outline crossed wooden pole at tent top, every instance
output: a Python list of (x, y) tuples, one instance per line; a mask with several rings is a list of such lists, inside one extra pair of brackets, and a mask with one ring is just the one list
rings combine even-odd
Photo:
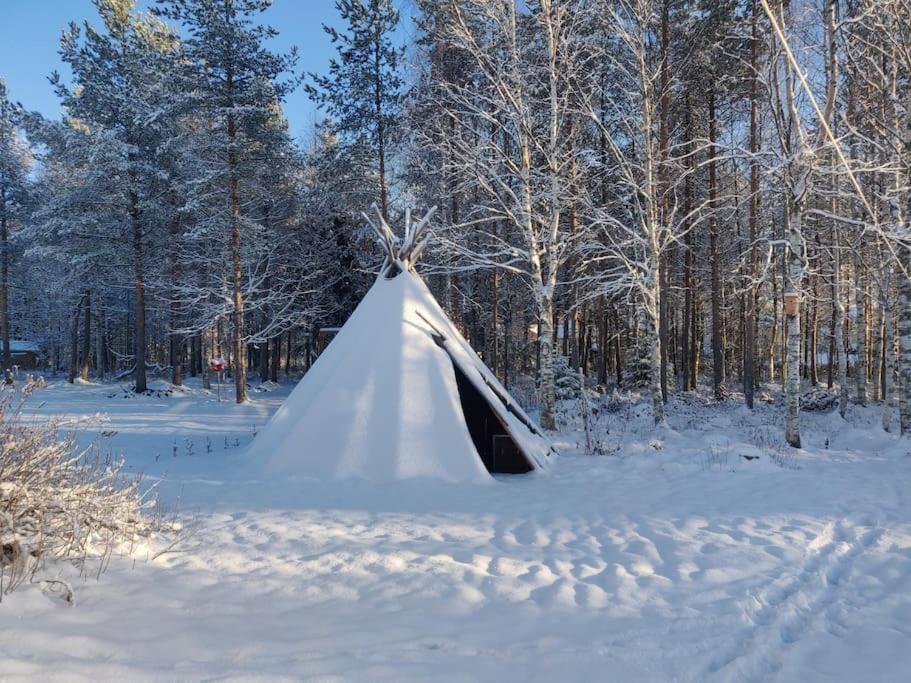
[(378, 219), (375, 221), (365, 213), (362, 214), (377, 236), (378, 242), (385, 252), (383, 265), (379, 274), (384, 277), (392, 277), (398, 272), (406, 272), (413, 269), (421, 255), (429, 239), (429, 235), (424, 234), (431, 218), (437, 210), (436, 206), (431, 207), (423, 217), (415, 223), (411, 223), (411, 209), (406, 209), (405, 218), (405, 234), (403, 238), (397, 237), (386, 221), (376, 204), (372, 205)]

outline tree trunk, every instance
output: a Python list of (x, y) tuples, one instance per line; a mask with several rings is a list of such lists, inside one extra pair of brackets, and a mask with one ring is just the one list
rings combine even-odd
[(646, 346), (646, 355), (649, 371), (650, 389), (652, 400), (654, 423), (658, 425), (665, 423), (664, 401), (661, 390), (661, 343), (659, 331), (659, 324), (660, 312), (654, 309), (660, 306), (660, 265), (656, 262), (653, 276), (655, 280), (652, 286), (651, 300), (638, 308), (642, 312), (641, 329), (641, 334)]
[(381, 211), (385, 221), (389, 223), (387, 182), (386, 175), (386, 142), (385, 119), (383, 113), (383, 94), (382, 55), (382, 41), (380, 22), (376, 22), (373, 48), (374, 68), (374, 121), (376, 129), (376, 137), (378, 156), (378, 171), (380, 202)]
[(96, 375), (103, 379), (106, 374), (106, 323), (103, 309), (99, 306), (96, 313), (94, 355), (94, 362), (96, 370)]
[(305, 373), (310, 370), (312, 363), (312, 357), (315, 338), (318, 332), (318, 326), (312, 326), (306, 339), (305, 354)]
[(180, 263), (177, 252), (180, 235), (180, 221), (179, 216), (172, 220), (170, 228), (169, 261), (170, 259), (171, 300), (169, 304), (169, 360), (172, 370), (172, 384), (182, 386), (182, 368), (185, 339), (175, 331), (178, 325), (179, 307), (176, 288), (180, 280), (181, 275), (180, 268)]
[(545, 293), (538, 293), (538, 313), (539, 331), (538, 340), (539, 362), (538, 374), (539, 378), (541, 398), (541, 426), (546, 429), (552, 430), (556, 429), (555, 412), (555, 385), (553, 361), (554, 352), (553, 341), (554, 326), (553, 319), (553, 299)]
[(503, 381), (504, 387), (508, 390), (511, 377), (510, 367), (511, 359), (512, 334), (513, 324), (513, 304), (510, 290), (507, 288), (505, 319), (504, 324), (503, 357), (502, 370), (503, 368)]
[(900, 361), (900, 401), (899, 405), (901, 426), (901, 434), (911, 433), (911, 277), (907, 274), (911, 273), (911, 249), (898, 246), (901, 264), (903, 272), (899, 280), (899, 304), (900, 308), (899, 327)]
[(725, 376), (722, 335), (723, 331), (722, 310), (722, 299), (718, 245), (718, 225), (716, 213), (716, 200), (717, 186), (715, 154), (716, 128), (715, 95), (714, 90), (710, 88), (708, 96), (708, 116), (710, 156), (708, 164), (709, 179), (708, 198), (710, 241), (711, 279), (712, 344), (713, 362), (713, 388), (715, 397), (719, 399), (723, 397), (723, 387)]
[(271, 351), (271, 346), (272, 340), (266, 340), (260, 344), (258, 352), (259, 354), (259, 373), (261, 381), (267, 381), (269, 378)]
[(856, 321), (856, 364), (855, 368), (856, 402), (861, 405), (866, 405), (867, 397), (866, 328), (866, 296), (865, 283), (863, 282), (861, 256), (859, 254), (860, 246), (859, 244), (855, 246), (854, 273), (855, 279), (854, 284), (855, 304), (857, 316)]
[(805, 260), (804, 243), (802, 233), (802, 211), (797, 198), (788, 195), (788, 253), (787, 280), (783, 297), (786, 332), (786, 356), (787, 362), (785, 387), (786, 399), (786, 421), (785, 438), (788, 444), (796, 448), (801, 448), (801, 442), (799, 420), (801, 392), (800, 369), (801, 334), (800, 315), (800, 296)]
[(9, 245), (8, 222), (6, 208), (6, 195), (5, 188), (0, 188), (0, 337), (2, 337), (2, 364), (4, 369), (11, 368), (12, 362), (10, 339), (9, 298)]
[(779, 313), (782, 309), (779, 305), (777, 270), (773, 261), (772, 267), (770, 269), (770, 275), (772, 286), (772, 295), (773, 313), (772, 328), (770, 332), (768, 352), (768, 377), (770, 382), (774, 382), (776, 374), (776, 348), (778, 344), (779, 326)]
[[(885, 431), (891, 431), (892, 415), (894, 398), (893, 393), (893, 380), (895, 369), (894, 318), (891, 291), (892, 274), (890, 268), (886, 268), (884, 273), (882, 298), (881, 302), (883, 322), (883, 332), (882, 343), (884, 355), (883, 360), (883, 373), (882, 377), (883, 387), (883, 401), (882, 424)], [(909, 279), (903, 275), (901, 279)]]
[(293, 335), (292, 330), (289, 329), (287, 335), (287, 345), (285, 359), (285, 374), (286, 376), (290, 375), (293, 341)]
[(614, 310), (614, 342), (613, 347), (615, 368), (616, 382), (618, 388), (623, 385), (623, 376), (622, 357), (621, 346), (620, 325), (619, 314), (616, 308)]
[(489, 359), (488, 366), (496, 376), (500, 377), (499, 340), (500, 332), (499, 317), (500, 295), (499, 287), (500, 281), (500, 273), (498, 269), (491, 270), (491, 300), (489, 324), (489, 328), (487, 336), (487, 347)]
[(808, 322), (807, 348), (809, 355), (809, 367), (808, 371), (811, 384), (815, 387), (819, 384), (818, 377), (817, 340), (818, 316), (818, 291), (817, 287), (818, 277), (814, 275), (813, 280), (813, 300), (810, 307), (810, 318)]
[[(211, 387), (210, 372), (208, 359), (206, 340), (207, 334), (203, 333), (200, 337), (200, 354), (203, 360), (201, 368), (202, 382), (203, 388), (208, 391)], [(209, 350), (211, 351), (211, 346), (209, 346)]]
[[(830, 390), (834, 388), (834, 372), (837, 347), (836, 342), (836, 326), (838, 322), (837, 316), (836, 291), (835, 281), (837, 276), (834, 273), (834, 261), (833, 263), (833, 274), (830, 281), (831, 303), (831, 311), (829, 327), (829, 340), (827, 364), (827, 388)], [(832, 243), (834, 246), (834, 238)]]
[(134, 351), (135, 364), (134, 375), (135, 385), (134, 390), (137, 394), (147, 391), (146, 354), (147, 350), (146, 339), (146, 321), (145, 288), (143, 265), (143, 239), (138, 197), (135, 189), (138, 182), (134, 173), (130, 172), (131, 187), (129, 193), (129, 210), (132, 232), (132, 256), (134, 275)]
[(182, 386), (182, 357), (181, 341), (175, 333), (169, 334), (169, 360), (172, 370), (172, 376), (171, 380), (173, 385)]
[[(659, 155), (660, 159), (659, 176), (659, 194), (658, 201), (660, 221), (663, 227), (668, 228), (669, 216), (670, 187), (668, 158), (670, 129), (669, 124), (670, 100), (671, 95), (669, 69), (670, 37), (669, 22), (670, 0), (663, 0), (661, 19), (661, 81), (659, 99)], [(662, 401), (666, 403), (668, 398), (667, 371), (668, 351), (668, 268), (667, 255), (662, 252), (659, 265), (659, 332), (660, 352), (659, 383)]]
[(840, 247), (837, 235), (833, 227), (834, 259), (833, 274), (834, 334), (834, 347), (837, 353), (837, 370), (839, 386), (839, 413), (843, 419), (846, 415), (849, 398), (849, 393), (847, 375), (847, 362), (845, 350), (844, 335), (845, 308), (841, 287), (841, 280)]
[(88, 290), (84, 297), (85, 304), (83, 311), (84, 324), (83, 329), (83, 335), (82, 362), (80, 374), (83, 381), (89, 381), (91, 361), (91, 290)]
[(280, 334), (272, 340), (270, 372), (269, 379), (273, 382), (278, 382), (279, 369), (281, 358), (281, 349), (282, 335)]
[(759, 206), (759, 166), (756, 156), (758, 149), (758, 82), (759, 78), (758, 57), (759, 42), (757, 26), (757, 19), (759, 11), (758, 2), (752, 0), (752, 11), (750, 57), (753, 76), (750, 80), (750, 113), (749, 148), (751, 153), (749, 195), (749, 235), (750, 239), (748, 273), (749, 282), (745, 294), (743, 368), (743, 383), (745, 403), (751, 410), (754, 406), (754, 397), (756, 381), (755, 368), (756, 292), (755, 286), (757, 263), (756, 241), (758, 234)]
[[(244, 336), (244, 307), (242, 287), (243, 281), (240, 222), (240, 205), (239, 200), (236, 144), (237, 130), (234, 115), (228, 115), (227, 128), (229, 140), (228, 162), (229, 170), (229, 197), (231, 224), (232, 293), (233, 314), (232, 319), (232, 330), (233, 372), (235, 387), (235, 399), (237, 404), (247, 402), (246, 371), (246, 352)], [(233, 76), (229, 67), (228, 76), (229, 93), (233, 87)]]
[(81, 297), (76, 305), (71, 322), (70, 341), (70, 357), (68, 382), (72, 384), (77, 376), (78, 360), (78, 341), (80, 316), (83, 300)]
[[(695, 311), (693, 270), (694, 266), (694, 242), (693, 227), (687, 223), (685, 240), (684, 282), (685, 296), (683, 318), (683, 340), (682, 357), (683, 391), (690, 391), (695, 389), (695, 378), (694, 357), (697, 352), (695, 348)], [(692, 202), (691, 173), (687, 173), (684, 182), (684, 215), (688, 216), (692, 208)]]
[(882, 292), (880, 298), (880, 306), (871, 312), (872, 323), (871, 346), (871, 385), (872, 393), (871, 397), (873, 401), (883, 401), (882, 384), (881, 378), (883, 373), (884, 349), (886, 334), (884, 327), (884, 312), (882, 308)]

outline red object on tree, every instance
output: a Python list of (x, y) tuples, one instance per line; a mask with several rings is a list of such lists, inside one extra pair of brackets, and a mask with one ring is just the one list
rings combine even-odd
[(209, 362), (209, 366), (211, 370), (216, 372), (220, 372), (224, 370), (226, 364), (224, 359), (220, 358), (212, 358)]

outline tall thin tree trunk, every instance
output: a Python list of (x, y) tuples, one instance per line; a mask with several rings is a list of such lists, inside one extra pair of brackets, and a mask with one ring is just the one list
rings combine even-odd
[(95, 356), (96, 374), (103, 379), (107, 373), (107, 330), (106, 317), (103, 310), (99, 305), (99, 309), (96, 315), (96, 322), (95, 327), (96, 331), (95, 352)]
[(78, 373), (78, 342), (80, 315), (84, 298), (80, 298), (76, 305), (71, 321), (70, 340), (70, 357), (68, 379), (68, 383), (74, 383)]
[(290, 375), (293, 341), (293, 331), (289, 329), (287, 335), (287, 343), (285, 359), (285, 374), (286, 376)]
[(800, 298), (805, 260), (805, 250), (802, 232), (802, 210), (797, 197), (789, 194), (787, 213), (788, 254), (787, 277), (784, 298), (784, 314), (786, 329), (786, 356), (787, 360), (786, 379), (786, 421), (785, 438), (788, 444), (796, 448), (801, 448), (801, 441), (799, 421), (801, 392), (800, 369), (801, 334), (800, 313)]
[(817, 342), (818, 316), (818, 276), (813, 276), (813, 299), (810, 306), (810, 314), (808, 322), (807, 347), (809, 355), (809, 367), (808, 371), (811, 384), (815, 387), (819, 384), (818, 373)]
[(620, 323), (619, 314), (615, 307), (614, 312), (614, 339), (613, 348), (616, 382), (619, 389), (623, 384), (623, 372), (620, 329)]
[(282, 335), (280, 334), (273, 338), (271, 348), (271, 358), (269, 379), (273, 382), (278, 382), (279, 367), (280, 365), (281, 357)]
[(374, 123), (376, 131), (376, 138), (378, 158), (378, 171), (380, 202), (380, 209), (385, 221), (389, 221), (387, 180), (386, 175), (386, 139), (385, 118), (383, 108), (384, 103), (382, 53), (382, 39), (380, 23), (376, 21), (373, 48), (374, 69), (373, 73), (374, 83)]
[(647, 348), (646, 356), (649, 368), (650, 391), (652, 397), (653, 417), (656, 425), (663, 424), (666, 420), (661, 385), (660, 371), (661, 365), (661, 347), (659, 329), (660, 314), (655, 308), (660, 306), (660, 267), (658, 259), (654, 259), (654, 282), (650, 300), (647, 304), (639, 307), (643, 319), (640, 324), (642, 337)]
[(859, 244), (855, 246), (854, 271), (854, 289), (856, 313), (856, 361), (855, 370), (856, 402), (861, 405), (866, 405), (867, 395), (866, 328), (866, 288), (863, 279), (861, 257), (858, 252), (860, 248)]
[(755, 368), (756, 299), (758, 294), (755, 284), (756, 280), (757, 258), (756, 244), (758, 233), (759, 205), (759, 167), (756, 155), (758, 148), (758, 50), (759, 42), (757, 24), (759, 9), (757, 0), (752, 0), (752, 9), (750, 59), (753, 74), (750, 85), (750, 113), (749, 148), (751, 153), (749, 195), (749, 236), (750, 240), (747, 290), (745, 294), (743, 367), (743, 382), (745, 403), (751, 410), (754, 406), (754, 397), (756, 381)]
[(178, 242), (180, 234), (180, 217), (175, 217), (171, 224), (170, 234), (172, 242), (169, 246), (171, 290), (171, 300), (169, 304), (169, 360), (172, 370), (172, 384), (182, 386), (182, 372), (184, 337), (175, 331), (178, 325), (179, 307), (176, 288), (181, 279), (180, 262), (177, 254)]
[[(670, 94), (669, 59), (670, 47), (669, 10), (670, 0), (664, 0), (662, 4), (661, 27), (661, 80), (659, 98), (659, 151), (658, 216), (665, 229), (670, 218), (669, 201), (669, 126)], [(659, 341), (660, 347), (659, 384), (662, 401), (668, 402), (667, 368), (669, 351), (668, 334), (668, 269), (667, 254), (662, 252), (659, 262)]]
[(716, 398), (722, 398), (725, 375), (723, 348), (722, 294), (718, 245), (718, 225), (716, 211), (716, 198), (717, 188), (715, 150), (716, 131), (715, 91), (710, 88), (708, 95), (708, 116), (710, 157), (708, 162), (709, 182), (709, 200), (708, 204), (709, 216), (711, 273), (712, 350), (713, 358), (713, 389)]
[[(892, 274), (891, 267), (886, 267), (883, 279), (883, 288), (881, 304), (883, 321), (883, 339), (882, 344), (884, 353), (883, 360), (883, 372), (882, 376), (883, 388), (883, 401), (882, 424), (885, 431), (891, 431), (892, 416), (894, 399), (893, 382), (895, 366), (894, 317), (891, 290), (892, 286)], [(907, 279), (907, 276), (902, 276), (902, 279)]]
[(504, 324), (503, 357), (503, 361), (502, 365), (503, 371), (503, 381), (504, 387), (508, 389), (511, 376), (510, 370), (512, 339), (513, 305), (511, 294), (507, 286), (506, 311), (506, 318)]
[(880, 296), (880, 306), (871, 311), (872, 324), (871, 347), (871, 363), (872, 369), (870, 377), (871, 377), (872, 401), (879, 401), (883, 399), (881, 377), (882, 379), (884, 354), (883, 353), (885, 340), (884, 323), (882, 305), (882, 293)]
[[(899, 406), (900, 412), (901, 434), (911, 434), (911, 277), (907, 274), (911, 273), (911, 249), (903, 246), (898, 246), (900, 260), (902, 271), (898, 286), (899, 294), (899, 336), (900, 358), (900, 399)], [(911, 197), (909, 197), (909, 204), (907, 208), (911, 211)]]
[(134, 377), (135, 383), (134, 392), (139, 393), (146, 392), (147, 386), (146, 355), (147, 351), (146, 328), (146, 317), (143, 241), (138, 195), (136, 189), (138, 181), (133, 172), (130, 172), (129, 210), (132, 232), (132, 256), (134, 276), (134, 354), (135, 362)]
[(835, 341), (834, 346), (837, 354), (837, 370), (839, 386), (839, 414), (845, 418), (849, 400), (849, 392), (847, 374), (847, 362), (845, 350), (844, 335), (845, 306), (841, 286), (841, 273), (840, 246), (837, 233), (833, 225), (833, 240), (834, 260), (833, 273), (834, 335)]
[(501, 375), (499, 342), (500, 332), (500, 317), (499, 313), (500, 303), (500, 271), (497, 269), (493, 269), (490, 275), (491, 281), (491, 302), (489, 314), (488, 329), (486, 338), (487, 344), (488, 366), (495, 375), (499, 377)]
[(84, 317), (83, 334), (82, 362), (80, 375), (83, 381), (88, 381), (89, 377), (92, 357), (91, 356), (91, 290), (87, 290), (84, 299), (83, 319)]
[[(241, 224), (237, 146), (237, 123), (232, 110), (227, 117), (228, 155), (228, 182), (231, 234), (230, 239), (230, 246), (232, 270), (232, 338), (233, 372), (235, 387), (235, 399), (237, 403), (244, 403), (247, 399), (246, 374), (246, 359), (244, 314)], [(229, 60), (226, 71), (226, 89), (229, 106), (234, 107), (234, 80), (233, 65)], [(233, 9), (230, 4), (230, 0), (225, 0), (225, 12), (228, 23), (233, 22)]]
[(834, 388), (836, 345), (836, 334), (835, 329), (837, 322), (835, 295), (836, 290), (835, 285), (835, 276), (833, 275), (830, 281), (831, 307), (829, 326), (829, 342), (827, 358), (827, 388), (830, 390)]
[[(696, 348), (695, 335), (694, 261), (695, 239), (693, 233), (693, 226), (688, 223), (684, 226), (686, 231), (685, 241), (684, 280), (685, 295), (683, 318), (683, 347), (682, 354), (683, 358), (682, 369), (684, 391), (694, 390), (696, 372), (695, 365), (698, 352)], [(688, 217), (692, 209), (692, 196), (691, 173), (687, 172), (684, 181), (684, 215)], [(687, 135), (689, 135), (689, 118), (687, 114)], [(688, 156), (687, 164), (691, 166), (692, 162)]]
[(4, 369), (10, 368), (12, 364), (10, 337), (9, 296), (9, 243), (8, 222), (6, 206), (6, 192), (5, 188), (0, 187), (0, 338), (2, 338), (2, 364)]
[(539, 331), (538, 339), (539, 363), (538, 371), (541, 395), (541, 426), (547, 429), (556, 429), (553, 357), (554, 356), (553, 341), (554, 326), (553, 321), (553, 299), (546, 295), (538, 294), (538, 305)]

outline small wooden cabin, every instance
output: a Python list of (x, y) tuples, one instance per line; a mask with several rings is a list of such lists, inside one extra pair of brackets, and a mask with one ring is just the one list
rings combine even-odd
[(10, 340), (10, 345), (12, 364), (18, 366), (24, 370), (34, 370), (38, 368), (41, 362), (41, 352), (39, 347), (36, 343), (25, 340)]

